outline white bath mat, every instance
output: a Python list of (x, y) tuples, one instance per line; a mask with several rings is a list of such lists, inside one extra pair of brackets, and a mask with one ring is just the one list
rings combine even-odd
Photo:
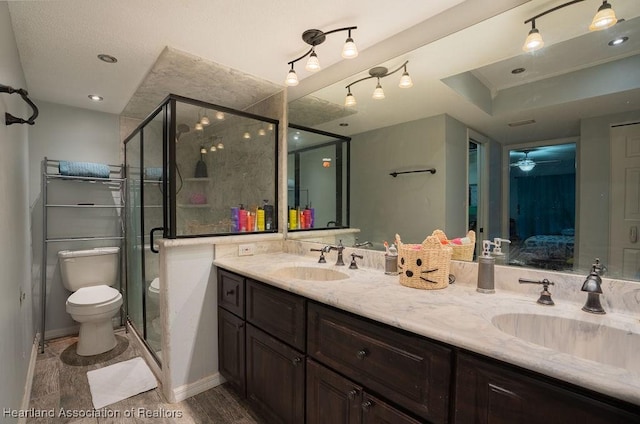
[(115, 364), (99, 369), (87, 372), (88, 379), (93, 403), (95, 409), (99, 409), (122, 400), (157, 387), (157, 382), (155, 377), (145, 362), (140, 356), (136, 358)]

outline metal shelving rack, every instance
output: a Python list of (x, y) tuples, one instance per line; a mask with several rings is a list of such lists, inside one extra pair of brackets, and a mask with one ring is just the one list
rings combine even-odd
[[(123, 280), (122, 263), (122, 257), (124, 249), (125, 200), (125, 182), (124, 165), (115, 165), (109, 164), (110, 172), (110, 178), (85, 177), (61, 175), (58, 171), (60, 160), (50, 159), (46, 157), (42, 160), (41, 169), (42, 222), (43, 235), (41, 267), (41, 326), (40, 353), (44, 353), (46, 320), (46, 300), (48, 243), (65, 242), (71, 242), (99, 240), (118, 240), (120, 245), (120, 277), (121, 285)], [(110, 236), (80, 237), (48, 237), (48, 217), (47, 211), (51, 208), (96, 208), (119, 209), (118, 220), (119, 234)], [(89, 183), (97, 183), (107, 185), (119, 191), (120, 204), (94, 204), (48, 203), (48, 183), (53, 180), (62, 180)]]

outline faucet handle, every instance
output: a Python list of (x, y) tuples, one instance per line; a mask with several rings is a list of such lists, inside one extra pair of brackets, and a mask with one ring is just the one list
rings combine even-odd
[(363, 259), (363, 255), (359, 255), (355, 253), (351, 253), (352, 260), (351, 261), (349, 268), (352, 269), (358, 269), (358, 267), (355, 258), (358, 258)]
[(321, 252), (320, 259), (319, 257), (318, 263), (326, 263), (326, 259), (324, 255), (325, 251), (325, 250), (327, 246), (324, 247), (319, 249), (311, 248), (310, 251), (317, 251)]
[(530, 280), (521, 278), (518, 280), (520, 284), (539, 284), (543, 285), (543, 290), (541, 291), (539, 299), (538, 298), (537, 303), (550, 306), (555, 305), (551, 297), (551, 293), (548, 290), (549, 285), (555, 285), (555, 283), (547, 279), (539, 280)]

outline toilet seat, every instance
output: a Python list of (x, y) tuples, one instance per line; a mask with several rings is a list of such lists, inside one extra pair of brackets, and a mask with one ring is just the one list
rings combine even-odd
[(119, 307), (122, 302), (122, 296), (120, 292), (114, 288), (104, 285), (84, 287), (70, 295), (66, 302), (66, 309), (68, 313), (79, 315), (96, 315)]

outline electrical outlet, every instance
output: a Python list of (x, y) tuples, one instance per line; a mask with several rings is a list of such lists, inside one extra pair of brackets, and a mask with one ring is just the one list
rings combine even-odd
[(254, 244), (240, 244), (238, 248), (238, 255), (241, 256), (247, 256), (252, 255), (254, 254), (255, 246)]

